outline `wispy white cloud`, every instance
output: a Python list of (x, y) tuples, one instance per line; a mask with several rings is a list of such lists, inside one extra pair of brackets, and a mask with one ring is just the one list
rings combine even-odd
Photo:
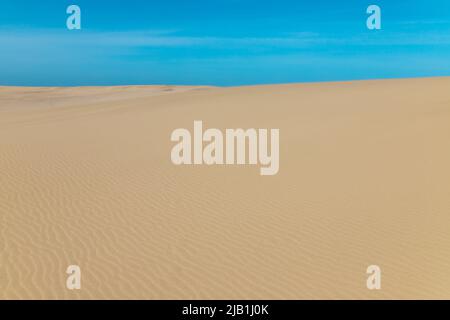
[(148, 30), (134, 31), (102, 32), (104, 31), (87, 31), (83, 30), (77, 31), (44, 29), (40, 30), (30, 30), (22, 29), (12, 30), (4, 29), (0, 31), (0, 42), (2, 45), (25, 44), (39, 44), (41, 45), (56, 44), (120, 46), (139, 47), (172, 47), (195, 46), (230, 46), (253, 45), (263, 46), (270, 45), (293, 46), (303, 46), (312, 44), (318, 40), (318, 35), (311, 33), (302, 33), (294, 34), (284, 37), (271, 37), (267, 38), (257, 37), (241, 37), (237, 38), (229, 37), (188, 36), (180, 35), (175, 31)]
[(406, 32), (386, 33), (375, 35), (365, 32), (351, 36), (343, 37), (339, 35), (322, 34), (309, 32), (290, 33), (275, 37), (220, 37), (186, 36), (175, 30), (147, 30), (110, 32), (85, 30), (76, 31), (45, 29), (39, 30), (15, 29), (1, 28), (0, 33), (0, 47), (5, 48), (48, 47), (67, 46), (74, 48), (84, 46), (100, 48), (128, 48), (151, 47), (204, 47), (221, 49), (226, 48), (230, 49), (247, 47), (252, 48), (264, 47), (273, 48), (308, 48), (316, 46), (363, 45), (377, 46), (390, 45), (450, 45), (450, 33), (438, 33), (431, 31), (419, 33)]
[(395, 24), (402, 25), (410, 26), (413, 25), (441, 25), (450, 24), (450, 20), (436, 19), (422, 19), (420, 20), (407, 20), (395, 22)]

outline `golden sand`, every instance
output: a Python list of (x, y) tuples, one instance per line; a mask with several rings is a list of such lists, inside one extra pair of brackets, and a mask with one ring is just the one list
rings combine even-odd
[[(139, 299), (305, 299), (450, 298), (450, 78), (421, 79), (254, 86), (229, 88), (152, 86), (56, 88), (30, 88), (0, 87), (0, 299)], [(191, 127), (194, 120), (202, 120), (206, 126), (217, 128), (280, 128), (280, 170), (275, 176), (261, 176), (255, 166), (175, 166), (170, 159), (173, 129)], [(374, 263), (382, 269), (382, 289), (370, 291), (366, 287), (366, 268)], [(66, 267), (71, 264), (80, 265), (82, 290), (67, 290), (66, 285)]]

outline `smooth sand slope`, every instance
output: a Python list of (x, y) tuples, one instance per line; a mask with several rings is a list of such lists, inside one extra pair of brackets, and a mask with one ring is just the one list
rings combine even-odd
[[(200, 299), (405, 298), (450, 298), (450, 78), (280, 85), (228, 88), (142, 86), (91, 88), (22, 88), (0, 87), (0, 299), (68, 299), (89, 298)], [(170, 160), (170, 133), (177, 128), (192, 128), (194, 120), (202, 120), (206, 128), (280, 128), (280, 172), (274, 176), (260, 176), (258, 166), (174, 166)], [(373, 292), (366, 288), (366, 268), (373, 263), (382, 268), (382, 290)], [(70, 291), (66, 287), (66, 267), (71, 264), (80, 265), (82, 272), (82, 289)]]

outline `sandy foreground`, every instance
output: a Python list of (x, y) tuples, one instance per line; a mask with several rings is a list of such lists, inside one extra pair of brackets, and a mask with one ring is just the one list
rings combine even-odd
[[(307, 299), (450, 298), (450, 78), (256, 86), (230, 88), (151, 86), (56, 88), (32, 88), (0, 87), (0, 299)], [(280, 128), (280, 170), (276, 176), (260, 176), (258, 166), (175, 166), (170, 159), (172, 131), (177, 128), (192, 129), (194, 120), (202, 120), (205, 128)], [(382, 269), (382, 289), (376, 292), (366, 289), (366, 268), (374, 263)], [(72, 263), (82, 267), (81, 290), (67, 290), (66, 285), (66, 267)]]

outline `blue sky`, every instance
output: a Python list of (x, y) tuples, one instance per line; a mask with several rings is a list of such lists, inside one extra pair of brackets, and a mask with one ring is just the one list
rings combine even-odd
[[(0, 85), (22, 85), (45, 86), (142, 84), (237, 85), (407, 77), (441, 76), (450, 75), (450, 0), (314, 0), (258, 0), (145, 0), (108, 1), (104, 0), (50, 0), (44, 1), (2, 0), (0, 8)], [(382, 30), (368, 30), (366, 26), (366, 8), (371, 4), (380, 5), (382, 12)], [(82, 29), (69, 31), (66, 27), (66, 9), (71, 3), (81, 7)]]

